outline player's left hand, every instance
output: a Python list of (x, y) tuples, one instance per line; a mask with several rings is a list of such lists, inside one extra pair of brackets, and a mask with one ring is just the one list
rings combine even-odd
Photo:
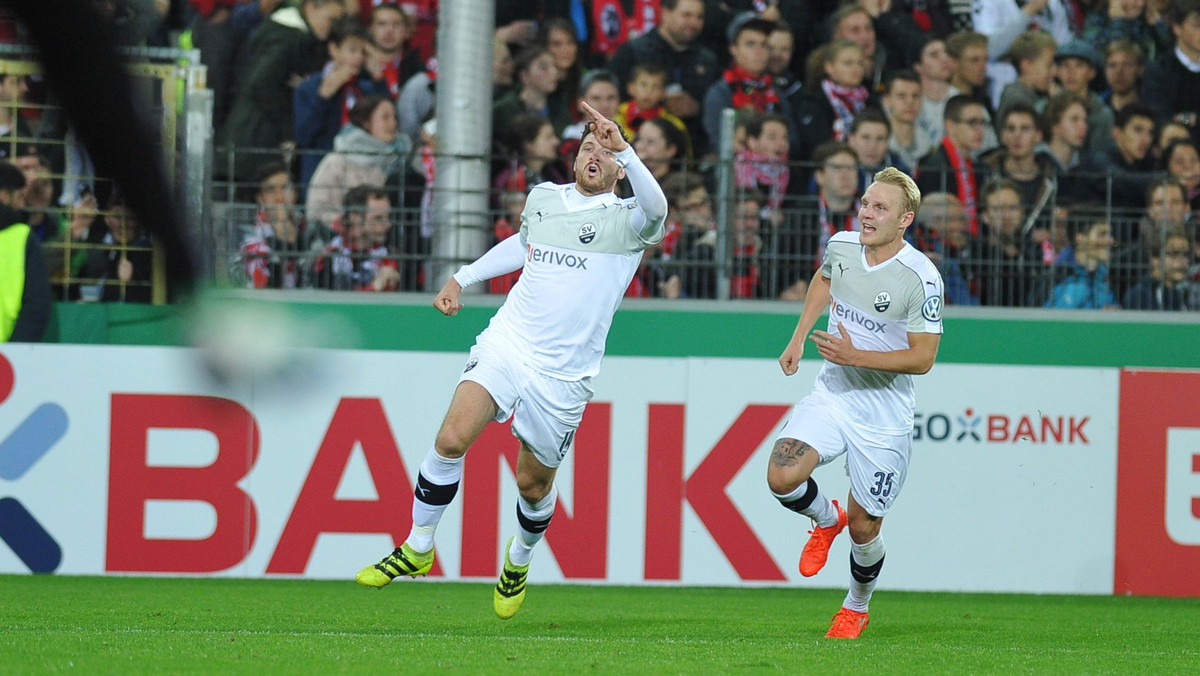
[(808, 339), (815, 343), (821, 356), (828, 361), (841, 365), (853, 365), (852, 360), (858, 351), (841, 322), (837, 322), (840, 335), (836, 336), (825, 331), (815, 329)]
[(623, 137), (619, 128), (615, 122), (603, 116), (585, 101), (580, 101), (580, 110), (588, 116), (593, 126), (593, 134), (602, 147), (613, 152), (620, 152), (627, 148), (628, 144)]

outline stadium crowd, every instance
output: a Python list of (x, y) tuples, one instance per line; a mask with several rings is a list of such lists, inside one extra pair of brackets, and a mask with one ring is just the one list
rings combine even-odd
[[(528, 190), (541, 181), (565, 182), (582, 133), (580, 100), (616, 121), (663, 187), (670, 203), (666, 238), (648, 251), (627, 297), (801, 299), (833, 233), (858, 228), (858, 198), (876, 171), (891, 165), (915, 176), (925, 200), (906, 238), (938, 264), (951, 305), (1200, 310), (1200, 0), (495, 0), (492, 199), (494, 243), (515, 234)], [(319, 288), (379, 291), (436, 289), (427, 271), (434, 231), (432, 192), (438, 145), (435, 44), (438, 0), (99, 0), (121, 45), (195, 46), (208, 70), (217, 147), (215, 178), (229, 188), (217, 218), (226, 226), (222, 268), (233, 283), (256, 288)], [(0, 81), (0, 156), (26, 171), (26, 219), (42, 242), (86, 245), (48, 260), (59, 284), (59, 299), (147, 301), (151, 257), (127, 255), (126, 248), (148, 245), (115, 189), (89, 179), (87, 152), (69, 143), (71, 131), (45, 104), (54, 98), (37, 78), (6, 74)], [(723, 111), (737, 110), (734, 137), (722, 138)], [(0, 17), (0, 40), (21, 40), (20, 31)], [(490, 280), (492, 293), (506, 293), (518, 276)], [(718, 191), (723, 170), (737, 187), (728, 195)], [(717, 158), (731, 144), (732, 166)]]

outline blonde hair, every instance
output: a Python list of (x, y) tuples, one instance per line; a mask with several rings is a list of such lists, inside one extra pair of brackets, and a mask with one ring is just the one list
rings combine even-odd
[(911, 211), (914, 215), (914, 219), (921, 205), (921, 192), (911, 177), (894, 167), (888, 167), (874, 174), (874, 182), (893, 185), (901, 189), (903, 196), (901, 208), (901, 215)]

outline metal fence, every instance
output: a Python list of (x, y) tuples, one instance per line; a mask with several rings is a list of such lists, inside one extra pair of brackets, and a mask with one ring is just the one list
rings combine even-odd
[[(1187, 207), (1183, 214), (1092, 203), (1060, 198), (1056, 190), (1039, 205), (1021, 204), (1013, 226), (1002, 227), (1003, 208), (989, 215), (982, 207), (973, 218), (953, 198), (952, 178), (943, 193), (929, 193), (906, 239), (927, 253), (943, 272), (949, 304), (1012, 307), (1072, 306), (1054, 290), (1065, 282), (1091, 284), (1096, 306), (1119, 306), (1129, 290), (1148, 277), (1171, 278), (1185, 309), (1200, 309), (1200, 255), (1193, 209)], [(834, 229), (854, 228), (856, 207), (837, 213), (809, 192), (817, 166), (790, 164), (791, 179), (805, 184), (783, 195), (739, 185), (734, 159), (676, 171), (665, 182), (671, 207), (664, 243), (649, 250), (626, 296), (723, 299), (755, 298), (801, 300), (819, 264), (823, 243)], [(221, 281), (238, 287), (370, 289), (369, 273), (383, 266), (401, 270), (400, 280), (386, 290), (435, 292), (443, 280), (434, 280), (430, 271), (470, 261), (440, 259), (433, 254), (432, 239), (442, 234), (428, 209), (434, 189), (408, 157), (405, 170), (389, 177), (384, 187), (389, 200), (389, 224), (354, 246), (346, 246), (347, 219), (363, 220), (343, 211), (306, 213), (306, 192), (322, 186), (294, 186), (295, 205), (288, 205), (288, 229), (300, 235), (279, 240), (260, 206), (256, 183), (216, 182), (213, 231), (220, 233)], [(489, 189), (490, 212), (477, 222), (493, 244), (517, 231), (525, 193), (498, 184)], [(330, 276), (326, 267), (331, 257), (356, 274), (354, 284)], [(514, 281), (512, 276), (486, 284), (485, 292), (505, 293)], [(702, 186), (694, 200), (680, 186)], [(1093, 224), (1105, 224), (1108, 231), (1088, 235)], [(503, 169), (510, 159), (497, 156), (492, 162)], [(1112, 176), (1076, 177), (1105, 182)]]
[[(526, 186), (498, 183), (487, 188), (487, 212), (469, 214), (449, 227), (435, 216), (434, 203), (440, 201), (433, 175), (442, 158), (419, 148), (406, 157), (383, 158), (391, 168), (380, 184), (387, 200), (382, 217), (363, 208), (345, 210), (340, 203), (352, 185), (294, 185), (292, 169), (306, 151), (289, 148), (226, 149), (214, 147), (210, 93), (204, 89), (205, 72), (195, 51), (146, 49), (126, 53), (140, 93), (162, 124), (163, 153), (210, 280), (219, 285), (256, 288), (310, 288), (434, 292), (444, 280), (434, 278), (484, 252), (486, 244), (463, 258), (438, 257), (434, 251), (462, 251), (471, 247), (435, 247), (438, 237), (493, 244), (517, 231)], [(1170, 309), (1200, 309), (1200, 256), (1193, 204), (1179, 210), (1120, 208), (1128, 199), (1117, 176), (1070, 175), (1070, 179), (1098, 186), (1098, 198), (1084, 206), (1056, 186), (1045, 199), (1005, 207), (1020, 213), (1014, 224), (1000, 226), (1004, 214), (971, 213), (941, 193), (954, 193), (954, 177), (946, 177), (941, 191), (926, 192), (924, 206), (906, 238), (936, 261), (946, 280), (948, 304), (1017, 307), (1061, 306), (1063, 283), (1100, 296), (1096, 305), (1120, 305), (1133, 288), (1151, 289), (1156, 303)], [(671, 206), (664, 242), (648, 251), (627, 295), (672, 298), (800, 300), (819, 263), (823, 244), (832, 231), (855, 227), (854, 201), (842, 209), (815, 196), (815, 165), (789, 164), (790, 188), (776, 192), (771, 185), (747, 187), (731, 146), (709, 163), (676, 168), (664, 183)], [(170, 299), (161, 251), (146, 237), (120, 238), (121, 231), (137, 228), (136, 220), (111, 199), (112, 187), (94, 171), (51, 101), (36, 104), (0, 100), (0, 109), (30, 123), (0, 135), (0, 154), (19, 161), (35, 149), (47, 166), (26, 169), (28, 175), (50, 185), (51, 199), (28, 204), (29, 218), (53, 224), (54, 233), (44, 241), (58, 299), (164, 303)], [(285, 166), (286, 191), (267, 196), (261, 177), (232, 179), (238, 152), (255, 155), (251, 164)], [(0, 47), (0, 75), (41, 76), (35, 59), (17, 47)], [(505, 293), (516, 280), (514, 274), (487, 284), (484, 292)], [(494, 157), (491, 163), (497, 175), (512, 165), (512, 157)], [(1088, 235), (1090, 224), (1105, 223), (1105, 235)], [(113, 272), (126, 263), (137, 271), (131, 276)], [(335, 199), (313, 201), (312, 194), (323, 190)], [(1070, 251), (1087, 260), (1081, 265), (1070, 264)]]

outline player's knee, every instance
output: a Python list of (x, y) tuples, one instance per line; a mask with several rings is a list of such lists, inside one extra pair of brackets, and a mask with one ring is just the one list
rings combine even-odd
[(849, 519), (848, 528), (851, 539), (856, 543), (863, 544), (872, 541), (879, 535), (881, 528), (882, 518), (873, 516), (864, 512), (860, 514), (856, 514)]
[(531, 504), (539, 502), (545, 498), (549, 493), (553, 485), (553, 480), (544, 480), (538, 477), (526, 476), (517, 476), (517, 483), (518, 490), (522, 499)]
[(469, 438), (469, 435), (451, 426), (444, 426), (439, 432), (435, 441), (435, 447), (438, 453), (443, 456), (449, 458), (455, 458), (462, 457), (466, 452), (473, 440)]
[(794, 467), (782, 467), (772, 464), (768, 466), (767, 479), (768, 488), (776, 495), (787, 495), (797, 490), (809, 477)]

